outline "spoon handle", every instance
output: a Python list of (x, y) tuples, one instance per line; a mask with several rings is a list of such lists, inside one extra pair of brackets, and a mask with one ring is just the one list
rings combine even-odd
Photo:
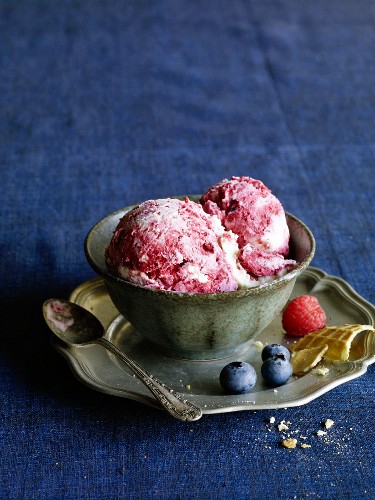
[(195, 421), (202, 417), (202, 410), (198, 407), (184, 398), (179, 394), (159, 380), (153, 375), (143, 368), (135, 361), (129, 357), (122, 351), (113, 344), (103, 337), (95, 341), (105, 347), (123, 361), (127, 366), (151, 392), (163, 407), (174, 417), (183, 421)]

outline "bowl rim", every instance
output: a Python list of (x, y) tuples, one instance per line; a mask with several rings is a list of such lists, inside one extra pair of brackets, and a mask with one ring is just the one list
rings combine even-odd
[[(126, 280), (113, 274), (105, 267), (100, 266), (93, 258), (89, 249), (90, 243), (95, 236), (98, 228), (117, 215), (124, 215), (140, 203), (138, 203), (124, 207), (108, 214), (95, 223), (88, 232), (84, 241), (84, 251), (86, 259), (95, 272), (99, 275), (106, 281), (112, 282), (130, 288), (139, 293), (149, 294), (155, 297), (161, 297), (163, 296), (173, 298), (182, 297), (186, 300), (196, 300), (196, 297), (205, 297), (209, 299), (216, 299), (222, 297), (245, 297), (261, 293), (266, 290), (272, 290), (283, 286), (284, 283), (293, 280), (307, 268), (314, 256), (316, 248), (315, 238), (307, 225), (294, 215), (286, 211), (285, 212), (286, 217), (297, 222), (307, 235), (310, 241), (311, 249), (306, 258), (288, 273), (267, 283), (262, 283), (254, 287), (222, 292), (182, 292), (167, 290), (156, 289), (136, 284)], [(183, 199), (187, 196), (190, 200), (195, 201), (199, 199), (200, 195), (186, 195), (184, 196), (172, 196), (168, 198)]]

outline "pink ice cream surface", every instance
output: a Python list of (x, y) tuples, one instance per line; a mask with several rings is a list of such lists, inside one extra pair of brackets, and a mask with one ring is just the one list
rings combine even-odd
[(112, 239), (106, 251), (107, 265), (116, 271), (120, 276), (137, 284), (157, 289), (185, 292), (199, 292), (203, 293), (235, 290), (238, 286), (224, 252), (219, 244), (219, 239), (224, 231), (216, 217), (204, 212), (202, 206), (187, 199), (183, 200), (169, 199), (148, 200), (135, 207), (123, 216), (114, 232)]
[(240, 251), (238, 259), (243, 268), (251, 275), (259, 277), (265, 277), (279, 274), (284, 271), (288, 271), (293, 268), (296, 263), (294, 260), (286, 259), (282, 255), (275, 253), (266, 251), (258, 247), (255, 247), (250, 244), (246, 244)]
[(234, 233), (238, 236), (238, 243), (239, 249), (238, 262), (250, 275), (256, 278), (279, 275), (288, 271), (297, 263), (293, 260), (285, 259), (289, 251), (289, 231), (284, 210), (280, 202), (262, 182), (248, 177), (233, 177), (229, 180), (225, 179), (212, 187), (201, 197), (200, 202), (207, 213), (217, 215), (225, 229)]
[(289, 233), (284, 210), (280, 202), (262, 182), (248, 177), (241, 177), (233, 177), (229, 180), (225, 179), (213, 186), (201, 197), (200, 202), (207, 213), (217, 215), (225, 228), (234, 232), (238, 237), (238, 243), (240, 248), (248, 244), (258, 247), (267, 251), (287, 256), (289, 249)]

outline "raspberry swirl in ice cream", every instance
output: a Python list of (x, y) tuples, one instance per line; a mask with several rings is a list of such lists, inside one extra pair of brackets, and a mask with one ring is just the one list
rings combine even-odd
[(239, 252), (238, 260), (251, 276), (258, 277), (276, 276), (289, 270), (295, 265), (295, 261), (285, 259), (289, 251), (289, 231), (284, 210), (280, 202), (262, 182), (248, 177), (233, 177), (229, 180), (225, 179), (212, 187), (201, 197), (200, 202), (207, 213), (217, 215), (225, 229), (234, 232), (238, 237)]
[[(249, 284), (251, 279), (230, 253), (238, 251), (235, 235), (224, 230), (217, 217), (205, 213), (200, 205), (186, 198), (185, 200), (171, 199), (148, 200), (135, 207), (120, 220), (106, 253), (106, 260), (109, 267), (116, 270), (120, 276), (137, 284), (157, 289), (171, 290), (183, 292), (198, 292), (203, 293), (237, 290), (239, 280)], [(225, 240), (225, 251), (221, 245), (221, 239)]]
[(111, 241), (106, 251), (106, 261), (109, 268), (119, 276), (136, 284), (158, 289), (192, 293), (202, 293), (232, 291), (241, 288), (253, 287), (282, 275), (294, 266), (295, 261), (285, 259), (289, 249), (289, 232), (284, 211), (279, 201), (262, 182), (246, 177), (233, 177), (230, 181), (224, 180), (211, 188), (203, 195), (198, 203), (188, 200), (168, 199), (148, 200), (138, 205), (124, 215), (115, 230)]
[(259, 247), (267, 251), (287, 256), (289, 248), (289, 233), (284, 210), (280, 202), (262, 182), (248, 177), (234, 177), (230, 180), (225, 179), (212, 187), (201, 197), (200, 202), (207, 213), (214, 214), (218, 216), (224, 227), (238, 235), (238, 243), (241, 248), (249, 243), (253, 246)]

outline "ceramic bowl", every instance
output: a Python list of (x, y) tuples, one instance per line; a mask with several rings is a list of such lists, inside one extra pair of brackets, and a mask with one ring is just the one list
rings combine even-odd
[[(232, 356), (246, 348), (250, 341), (270, 324), (273, 319), (283, 308), (287, 302), (297, 278), (309, 264), (315, 252), (315, 242), (312, 234), (305, 224), (291, 214), (287, 214), (287, 221), (290, 232), (290, 257), (299, 263), (294, 269), (282, 277), (267, 284), (262, 284), (253, 288), (221, 293), (195, 293), (191, 294), (151, 289), (128, 282), (112, 274), (107, 270), (105, 262), (105, 250), (121, 217), (134, 206), (129, 206), (107, 216), (101, 220), (89, 231), (84, 244), (86, 257), (90, 265), (103, 279), (113, 303), (122, 315), (151, 343), (150, 348), (158, 347), (165, 354), (175, 357), (194, 360), (217, 359)], [(198, 199), (194, 195), (190, 199)]]

